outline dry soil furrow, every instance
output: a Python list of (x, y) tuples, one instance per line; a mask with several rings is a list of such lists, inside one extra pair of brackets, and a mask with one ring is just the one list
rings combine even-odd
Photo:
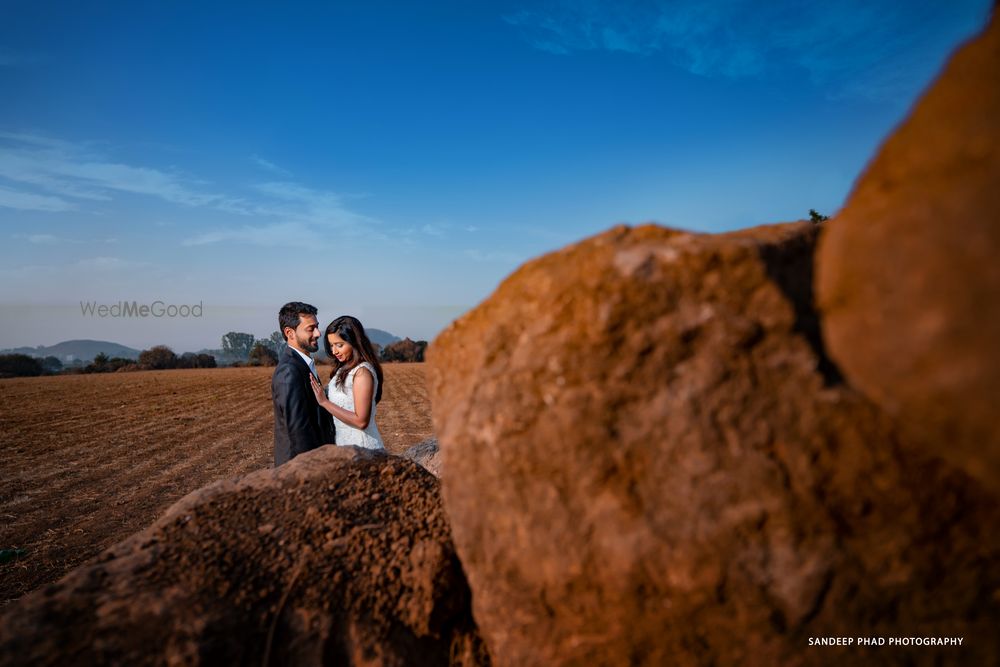
[[(272, 465), (272, 413), (269, 384), (272, 368), (244, 368), (145, 372), (0, 380), (0, 480), (0, 548), (23, 547), (29, 552), (23, 560), (5, 565), (0, 583), (1, 604), (55, 579), (123, 538), (146, 526), (183, 495), (212, 481)], [(432, 434), (422, 365), (386, 365), (386, 396), (380, 405), (378, 422), (390, 451), (397, 451)]]
[[(49, 445), (40, 453), (34, 445), (30, 451), (20, 453), (32, 456), (36, 465), (41, 455), (52, 467), (49, 474), (35, 475), (35, 480), (39, 485), (46, 486), (65, 475), (68, 466), (91, 471), (92, 481), (99, 483), (103, 469), (112, 469), (125, 463), (122, 459), (99, 462), (106, 451), (125, 452), (129, 463), (141, 459), (146, 466), (155, 465), (170, 457), (168, 448), (174, 440), (167, 434), (176, 428), (178, 420), (186, 424), (196, 420), (200, 423), (225, 421), (224, 414), (216, 415), (204, 409), (206, 405), (224, 413), (219, 401), (206, 393), (194, 406), (186, 402), (179, 405), (172, 405), (168, 402), (161, 403), (164, 407), (153, 411), (153, 416), (145, 417), (141, 414), (106, 420), (95, 433), (94, 420), (89, 426), (91, 433), (86, 432), (88, 424), (83, 424), (81, 429), (73, 428), (59, 432), (57, 426), (34, 437), (45, 437), (66, 443), (62, 448)], [(260, 404), (249, 391), (242, 402), (232, 407), (238, 415), (243, 408)], [(80, 446), (88, 439), (105, 433), (107, 437), (103, 447)], [(151, 460), (151, 453), (162, 452), (161, 456)], [(187, 413), (200, 416), (186, 418)]]

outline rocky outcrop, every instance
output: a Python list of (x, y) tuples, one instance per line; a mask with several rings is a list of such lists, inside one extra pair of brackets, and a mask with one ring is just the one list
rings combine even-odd
[(699, 235), (656, 227), (618, 228), (527, 264), (506, 280), (490, 298), (442, 333), (429, 350), (429, 378), (435, 427), (447, 466), (442, 488), (457, 549), (474, 595), (474, 613), (496, 665), (844, 664), (870, 658), (863, 648), (808, 648), (811, 636), (965, 636), (962, 652), (896, 647), (878, 656), (892, 662), (933, 663), (940, 660), (987, 664), (1000, 660), (1000, 647), (991, 630), (998, 623), (999, 545), (989, 532), (1000, 516), (996, 501), (966, 476), (932, 458), (902, 451), (893, 425), (875, 404), (843, 382), (838, 368), (826, 357), (812, 295), (812, 256), (819, 226), (797, 222), (720, 235)]
[(908, 441), (949, 458), (1000, 492), (1000, 429), (996, 428), (1000, 385), (1000, 173), (1000, 26), (995, 15), (988, 32), (955, 54), (941, 76), (884, 146), (860, 179), (845, 208), (827, 228), (818, 257), (818, 292), (824, 313), (823, 328), (832, 355), (852, 382), (897, 419)]
[(276, 469), (263, 470), (234, 481), (219, 482), (192, 493), (170, 508), (154, 525), (104, 553), (97, 561), (7, 607), (0, 619), (0, 664), (63, 665), (67, 664), (174, 665), (261, 664), (334, 665), (483, 665), (489, 662), (471, 618), (469, 590), (452, 545), (435, 478), (410, 461), (361, 449), (329, 446), (309, 452)]
[(414, 461), (422, 466), (430, 472), (440, 479), (442, 467), (438, 441), (436, 437), (431, 437), (407, 448), (402, 454), (403, 457)]

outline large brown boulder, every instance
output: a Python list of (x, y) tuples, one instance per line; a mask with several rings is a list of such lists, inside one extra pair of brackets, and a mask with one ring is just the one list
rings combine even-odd
[(986, 33), (954, 54), (941, 75), (899, 129), (888, 139), (857, 184), (844, 209), (828, 225), (819, 250), (817, 289), (823, 312), (823, 329), (831, 354), (851, 382), (897, 419), (909, 440), (947, 457), (1000, 492), (1000, 429), (996, 418), (1000, 404), (1000, 77), (1000, 26), (995, 15)]
[[(890, 424), (867, 399), (844, 384), (824, 353), (812, 299), (812, 255), (818, 227), (800, 222), (720, 235), (698, 235), (654, 227), (618, 228), (529, 263), (507, 279), (489, 299), (445, 330), (429, 350), (429, 377), (435, 426), (444, 459), (443, 493), (457, 549), (473, 593), (474, 615), (496, 665), (843, 664), (876, 657), (890, 662), (997, 664), (1000, 654), (997, 638), (1000, 549), (992, 530), (1000, 516), (997, 504), (963, 473), (900, 450)], [(886, 647), (876, 656), (869, 647), (809, 647), (810, 636), (965, 636), (962, 649)]]
[(184, 497), (150, 528), (105, 552), (97, 561), (7, 607), (0, 619), (0, 664), (235, 665), (479, 665), (489, 663), (471, 618), (469, 592), (453, 547), (440, 501), (437, 480), (413, 462), (360, 449), (330, 446), (311, 451), (276, 469), (263, 470), (234, 481), (218, 482)]

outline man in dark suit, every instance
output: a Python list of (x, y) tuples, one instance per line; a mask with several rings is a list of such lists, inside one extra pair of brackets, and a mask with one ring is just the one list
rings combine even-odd
[(271, 386), (274, 415), (274, 454), (276, 467), (286, 462), (297, 455), (335, 441), (333, 421), (328, 412), (319, 406), (310, 385), (310, 374), (318, 376), (314, 362), (309, 354), (318, 351), (318, 343), (321, 333), (317, 320), (317, 308), (301, 302), (291, 302), (284, 305), (279, 312), (279, 329), (285, 337), (287, 345), (280, 355), (278, 365), (273, 374)]

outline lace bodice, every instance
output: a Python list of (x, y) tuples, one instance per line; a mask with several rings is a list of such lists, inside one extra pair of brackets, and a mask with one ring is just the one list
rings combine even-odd
[(376, 424), (376, 410), (375, 397), (378, 387), (378, 378), (373, 365), (367, 362), (362, 362), (349, 371), (342, 388), (337, 386), (333, 378), (327, 388), (327, 396), (335, 405), (350, 411), (355, 412), (353, 389), (354, 377), (361, 368), (365, 368), (370, 372), (373, 379), (373, 388), (371, 414), (368, 426), (363, 430), (351, 426), (334, 417), (336, 432), (335, 436), (337, 445), (353, 445), (371, 449), (384, 449), (384, 444)]

